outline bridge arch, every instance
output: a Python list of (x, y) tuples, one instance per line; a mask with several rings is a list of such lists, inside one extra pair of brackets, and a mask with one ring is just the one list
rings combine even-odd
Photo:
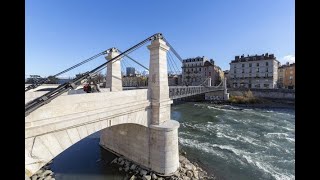
[(138, 90), (87, 94), (78, 94), (61, 96), (53, 100), (52, 102), (41, 107), (36, 111), (27, 116), (25, 125), (26, 129), (25, 136), (25, 152), (26, 170), (29, 177), (33, 174), (49, 161), (65, 150), (82, 139), (96, 132), (109, 127), (127, 123), (134, 124), (145, 127), (148, 127), (150, 123), (150, 103), (147, 99), (147, 89), (142, 89)]

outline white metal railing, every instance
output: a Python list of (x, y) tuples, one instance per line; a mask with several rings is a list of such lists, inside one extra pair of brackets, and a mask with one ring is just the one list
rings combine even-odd
[(172, 99), (176, 99), (191, 96), (199, 94), (201, 94), (214, 91), (219, 91), (224, 90), (224, 87), (222, 86), (213, 86), (209, 87), (199, 86), (170, 86), (169, 89), (169, 97)]

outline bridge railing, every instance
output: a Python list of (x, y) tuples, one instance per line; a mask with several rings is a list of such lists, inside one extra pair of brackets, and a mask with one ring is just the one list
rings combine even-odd
[(195, 95), (209, 92), (216, 91), (224, 90), (223, 86), (215, 87), (196, 86), (195, 86), (170, 86), (169, 89), (169, 97), (172, 99), (176, 99), (191, 96)]

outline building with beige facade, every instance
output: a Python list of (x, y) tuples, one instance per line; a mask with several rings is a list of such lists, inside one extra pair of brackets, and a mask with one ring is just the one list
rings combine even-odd
[(231, 61), (230, 66), (229, 74), (229, 78), (231, 85), (231, 87), (236, 88), (243, 87), (247, 88), (268, 89), (277, 88), (278, 72), (279, 62), (274, 55), (275, 54), (271, 54), (265, 53), (267, 54), (249, 56), (249, 54), (246, 58), (243, 54), (241, 57), (235, 55), (235, 59)]
[(218, 85), (221, 81), (223, 77), (223, 72), (219, 66), (215, 65), (214, 61), (213, 59), (209, 59), (203, 56), (201, 57), (197, 56), (199, 57), (193, 58), (184, 59), (182, 65), (182, 84), (184, 85), (188, 85), (197, 86), (203, 84), (210, 76), (211, 80), (211, 84), (214, 85)]
[(289, 64), (290, 63), (286, 63), (286, 64), (279, 67), (278, 70), (278, 88), (295, 89), (295, 63)]

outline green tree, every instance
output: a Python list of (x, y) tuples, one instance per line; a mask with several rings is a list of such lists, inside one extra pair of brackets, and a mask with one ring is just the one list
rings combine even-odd
[(49, 82), (48, 80), (47, 84), (57, 84), (60, 82), (58, 81), (59, 79), (53, 76), (48, 76)]

